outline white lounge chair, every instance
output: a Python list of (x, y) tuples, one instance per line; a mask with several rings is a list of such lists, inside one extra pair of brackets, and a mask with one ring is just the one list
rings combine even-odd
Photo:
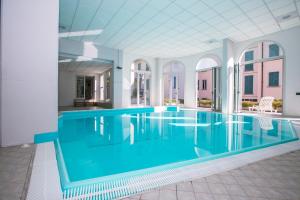
[(249, 111), (252, 111), (257, 110), (259, 112), (264, 112), (268, 111), (273, 112), (277, 112), (277, 110), (273, 109), (273, 105), (272, 104), (274, 100), (274, 97), (266, 96), (267, 97), (262, 97), (260, 101), (258, 106), (255, 106), (249, 107)]

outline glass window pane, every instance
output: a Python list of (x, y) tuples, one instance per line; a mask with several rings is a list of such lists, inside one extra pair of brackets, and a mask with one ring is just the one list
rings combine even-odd
[(249, 64), (246, 64), (245, 67), (244, 71), (253, 71), (253, 63)]
[(276, 86), (279, 86), (279, 72), (269, 72), (269, 86), (274, 86), (272, 87)]
[(253, 56), (254, 52), (252, 51), (248, 51), (246, 52), (245, 53), (245, 61), (250, 61), (254, 59), (254, 54)]
[(253, 94), (253, 76), (251, 75), (247, 76), (245, 76), (244, 87), (244, 93), (247, 94)]
[(176, 76), (174, 76), (173, 81), (173, 89), (176, 89)]
[(272, 57), (279, 56), (279, 46), (276, 44), (270, 44), (269, 47), (269, 57)]
[(206, 90), (207, 88), (207, 80), (202, 80), (202, 90)]

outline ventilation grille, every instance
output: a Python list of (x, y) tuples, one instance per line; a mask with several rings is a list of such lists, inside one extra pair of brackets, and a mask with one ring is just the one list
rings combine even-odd
[[(107, 182), (103, 182), (96, 184), (83, 185), (81, 186), (68, 189), (63, 192), (63, 200), (73, 200), (78, 199), (82, 200), (84, 199), (103, 200), (107, 200), (116, 199), (132, 195), (150, 190), (159, 187), (191, 179), (197, 177), (203, 173), (203, 168), (196, 164), (195, 165), (187, 166), (186, 167), (168, 170), (153, 174), (149, 174), (141, 176)], [(214, 171), (209, 172), (206, 167), (205, 174), (207, 175), (212, 174)]]

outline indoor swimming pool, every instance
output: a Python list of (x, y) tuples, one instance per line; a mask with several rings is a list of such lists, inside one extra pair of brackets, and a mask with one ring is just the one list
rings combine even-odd
[(156, 112), (154, 108), (139, 108), (137, 109), (120, 109), (93, 111), (64, 112), (59, 119), (59, 126), (58, 137), (55, 142), (56, 152), (61, 182), (63, 191), (84, 185), (94, 185), (105, 182), (105, 186), (97, 186), (106, 189), (111, 187), (110, 183), (121, 185), (126, 179), (147, 174), (155, 173), (165, 170), (183, 167), (210, 160), (291, 141), (298, 139), (289, 121), (269, 118), (234, 115), (228, 115), (212, 112), (200, 112), (196, 110), (180, 110), (176, 108), (169, 108), (164, 111)]

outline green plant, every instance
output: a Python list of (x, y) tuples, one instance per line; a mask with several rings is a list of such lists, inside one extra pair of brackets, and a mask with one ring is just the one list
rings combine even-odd
[(246, 101), (242, 101), (242, 107), (245, 108), (251, 107), (258, 104), (257, 102)]
[(210, 107), (212, 103), (213, 102), (209, 99), (200, 99), (202, 100), (198, 100), (198, 105), (201, 106), (206, 107)]
[(283, 105), (282, 100), (283, 99), (276, 99), (272, 102), (274, 103), (272, 104), (274, 109), (277, 109), (282, 108), (282, 103)]
[(164, 100), (164, 104), (175, 104), (176, 102), (176, 100), (174, 99), (167, 99), (165, 98)]

